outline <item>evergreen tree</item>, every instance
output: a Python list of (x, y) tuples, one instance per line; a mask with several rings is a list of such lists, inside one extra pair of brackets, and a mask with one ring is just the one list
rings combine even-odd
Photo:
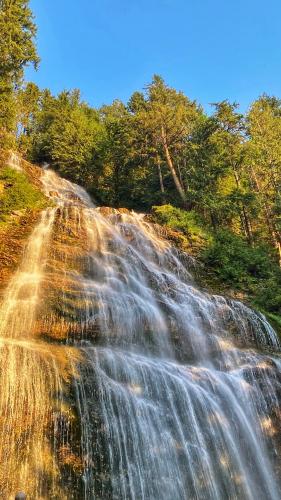
[(253, 188), (257, 194), (259, 201), (265, 226), (273, 244), (278, 252), (280, 267), (281, 265), (281, 235), (280, 212), (281, 172), (281, 100), (264, 95), (253, 103), (247, 117), (248, 133), (249, 140), (247, 146), (247, 164), (249, 174)]
[(21, 85), (25, 68), (28, 64), (32, 64), (37, 67), (39, 60), (34, 42), (36, 30), (32, 13), (30, 9), (28, 0), (0, 0), (0, 146), (5, 147), (9, 147), (14, 144), (17, 121), (17, 103), (15, 93)]
[(156, 159), (160, 153), (164, 157), (168, 168), (172, 176), (175, 187), (183, 203), (186, 204), (186, 192), (180, 176), (179, 170), (176, 165), (175, 156), (184, 149), (186, 142), (194, 127), (200, 113), (200, 111), (194, 102), (191, 102), (182, 92), (178, 92), (174, 89), (166, 85), (163, 79), (156, 75), (151, 84), (148, 85), (146, 91), (146, 103), (138, 108), (136, 115), (139, 125), (143, 132), (147, 147), (149, 152), (154, 152)]
[(33, 131), (31, 157), (36, 161), (50, 163), (64, 175), (77, 182), (88, 185), (93, 175), (93, 160), (99, 139), (101, 127), (97, 111), (90, 107), (85, 103), (80, 101), (80, 92), (76, 90), (70, 92), (64, 91), (55, 99), (47, 89), (42, 94), (34, 124), (32, 125)]
[(17, 138), (18, 138), (17, 142), (21, 153), (25, 156), (30, 152), (32, 145), (32, 137), (33, 131), (32, 127), (36, 120), (36, 116), (39, 111), (39, 105), (41, 94), (39, 87), (35, 84), (30, 82), (18, 91), (17, 96)]

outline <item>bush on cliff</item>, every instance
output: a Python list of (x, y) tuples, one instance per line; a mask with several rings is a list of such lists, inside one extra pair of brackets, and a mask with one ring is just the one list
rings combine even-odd
[(187, 211), (173, 206), (169, 204), (165, 205), (153, 207), (153, 214), (156, 220), (159, 224), (163, 224), (173, 230), (182, 232), (188, 239), (191, 245), (195, 245), (198, 247), (205, 247), (211, 240), (211, 235), (207, 230), (203, 228), (202, 224), (197, 214), (193, 211)]
[(0, 223), (4, 223), (14, 211), (33, 210), (40, 210), (46, 206), (46, 200), (40, 189), (33, 185), (25, 174), (17, 171), (9, 167), (0, 168)]

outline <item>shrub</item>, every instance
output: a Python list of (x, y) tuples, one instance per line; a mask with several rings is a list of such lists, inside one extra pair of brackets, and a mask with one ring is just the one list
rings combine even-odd
[(203, 228), (200, 222), (198, 215), (192, 211), (188, 211), (168, 205), (164, 205), (160, 206), (153, 206), (153, 212), (156, 218), (157, 222), (165, 225), (174, 230), (180, 231), (184, 233), (192, 243), (196, 243), (200, 245), (206, 245), (207, 241), (211, 240), (210, 234)]
[(246, 291), (250, 297), (252, 303), (260, 309), (274, 313), (281, 313), (281, 271), (278, 265), (274, 261), (268, 248), (263, 246), (250, 247), (243, 238), (226, 230), (222, 230), (217, 233), (211, 244), (202, 252), (202, 257), (206, 265), (212, 268), (220, 280), (232, 288)]
[(245, 281), (255, 281), (259, 279), (269, 278), (271, 276), (273, 264), (269, 258), (268, 253), (265, 248), (259, 246), (251, 248), (243, 238), (226, 230), (222, 230), (217, 232), (211, 244), (205, 250), (202, 256), (205, 262), (216, 270), (216, 273), (225, 281), (233, 285), (241, 285)]
[(27, 176), (23, 173), (8, 167), (6, 167), (0, 170), (0, 184), (1, 188), (0, 193), (0, 222), (5, 221), (12, 211), (18, 210), (31, 209), (38, 210), (44, 208), (47, 204), (46, 199), (40, 190), (30, 182)]

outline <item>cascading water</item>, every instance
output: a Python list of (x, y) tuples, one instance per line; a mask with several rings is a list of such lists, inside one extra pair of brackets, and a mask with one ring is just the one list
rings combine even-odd
[(10, 157), (8, 160), (8, 164), (10, 168), (12, 168), (18, 171), (22, 171), (21, 163), (21, 159), (19, 155), (13, 152), (11, 152)]
[(0, 487), (3, 498), (12, 498), (18, 489), (26, 491), (32, 499), (209, 500), (279, 499), (281, 495), (280, 482), (280, 460), (281, 374), (280, 345), (275, 333), (263, 317), (240, 303), (204, 293), (197, 288), (192, 277), (193, 260), (175, 251), (141, 215), (122, 211), (95, 208), (84, 190), (48, 170), (43, 173), (42, 182), (46, 193), (57, 205), (44, 213), (27, 246), (23, 262), (9, 285), (1, 308), (0, 413), (1, 448)]
[(22, 484), (30, 495), (35, 492), (39, 493), (48, 476), (50, 494), (57, 492), (54, 478), (58, 473), (53, 462), (52, 454), (46, 439), (46, 429), (56, 406), (55, 401), (51, 406), (50, 402), (53, 397), (61, 392), (61, 381), (55, 361), (56, 354), (46, 345), (37, 340), (34, 331), (37, 309), (40, 299), (40, 288), (42, 283), (46, 257), (45, 246), (48, 244), (56, 210), (51, 209), (43, 212), (39, 223), (31, 237), (20, 268), (15, 274), (8, 287), (0, 312), (0, 379), (1, 383), (0, 404), (0, 481), (2, 498), (14, 498), (14, 494)]

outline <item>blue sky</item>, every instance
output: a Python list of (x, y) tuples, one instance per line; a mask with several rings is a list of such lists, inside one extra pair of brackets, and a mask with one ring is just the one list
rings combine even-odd
[(38, 27), (38, 47), (41, 58), (40, 67), (36, 74), (31, 68), (27, 72), (27, 78), (34, 81), (41, 87), (48, 87), (55, 93), (67, 88), (80, 88), (84, 99), (96, 106), (111, 102), (115, 97), (127, 101), (133, 91), (142, 89), (155, 73), (162, 75), (169, 84), (185, 92), (191, 99), (197, 99), (207, 110), (209, 103), (228, 98), (241, 104), (242, 110), (246, 110), (251, 101), (263, 92), (281, 96), (281, 0), (55, 0), (30, 0)]

